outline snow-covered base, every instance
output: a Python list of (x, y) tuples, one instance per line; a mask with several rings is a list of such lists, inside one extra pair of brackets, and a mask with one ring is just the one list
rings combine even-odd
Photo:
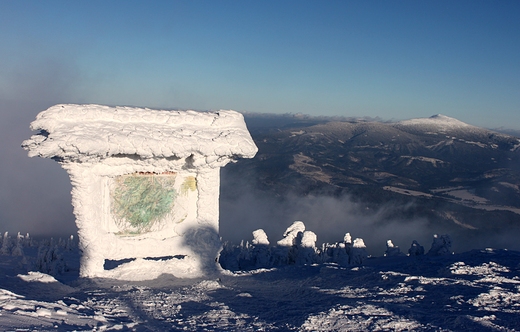
[[(172, 262), (146, 259), (121, 264), (115, 269), (107, 268), (116, 278), (79, 278), (80, 255), (75, 238), (34, 240), (27, 235), (10, 236), (6, 233), (0, 240), (0, 331), (121, 331), (363, 331), (520, 331), (520, 252), (490, 249), (476, 250), (460, 254), (440, 253), (451, 243), (448, 236), (436, 236), (428, 253), (424, 255), (424, 248), (414, 241), (408, 256), (402, 254), (392, 242), (388, 241), (385, 256), (365, 259), (362, 265), (335, 263), (306, 264), (300, 259), (277, 267), (233, 272), (214, 268), (212, 273), (197, 277), (197, 271), (175, 277), (176, 271), (160, 275), (157, 271), (170, 268)], [(303, 222), (294, 222), (276, 245), (289, 244), (298, 251), (313, 248), (316, 239), (312, 232), (304, 230)], [(351, 249), (363, 249), (363, 241), (347, 235), (338, 250), (342, 250), (352, 241)], [(254, 231), (252, 246), (268, 246), (269, 242), (263, 231)], [(155, 278), (148, 280), (122, 281), (144, 273)], [(177, 264), (196, 265), (180, 257), (173, 257)]]
[[(5, 331), (180, 331), (468, 331), (520, 331), (520, 252), (487, 249), (452, 255), (391, 256), (367, 259), (363, 266), (343, 267), (335, 263), (285, 266), (277, 268), (235, 272), (223, 271), (210, 277), (181, 279), (168, 275), (162, 275), (153, 280), (132, 282), (110, 279), (78, 278), (79, 252), (60, 244), (61, 251), (54, 251), (54, 256), (64, 261), (66, 269), (54, 277), (42, 272), (30, 272), (26, 270), (35, 260), (37, 245), (23, 248), (24, 256), (0, 255), (0, 330)], [(52, 267), (51, 261), (42, 266)], [(39, 250), (41, 255), (49, 250)]]

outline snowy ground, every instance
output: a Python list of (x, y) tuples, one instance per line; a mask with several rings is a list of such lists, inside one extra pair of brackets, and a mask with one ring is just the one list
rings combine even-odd
[[(45, 266), (56, 275), (56, 279), (48, 274), (27, 271), (32, 256), (36, 256), (36, 247), (26, 248), (24, 256), (0, 255), (0, 330), (5, 331), (280, 331), (520, 331), (520, 252), (486, 249), (445, 256), (403, 256), (370, 258), (361, 266), (342, 267), (336, 264), (303, 265), (235, 272), (223, 271), (203, 279), (178, 279), (167, 274), (150, 281), (130, 282), (102, 279), (78, 279), (78, 249), (64, 249), (60, 254), (63, 259), (61, 265)], [(58, 273), (64, 263), (67, 271)]]

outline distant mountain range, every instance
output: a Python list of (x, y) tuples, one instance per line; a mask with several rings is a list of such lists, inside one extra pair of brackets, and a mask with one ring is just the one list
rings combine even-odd
[[(375, 209), (382, 204), (394, 204), (396, 208), (388, 210), (386, 217), (407, 219), (421, 217), (426, 218), (432, 222), (453, 226), (460, 230), (488, 231), (508, 227), (520, 228), (520, 138), (490, 130), (473, 126), (443, 115), (397, 122), (386, 122), (370, 119), (343, 119), (315, 118), (297, 115), (276, 116), (245, 114), (246, 122), (259, 149), (255, 159), (241, 161), (225, 168), (223, 174), (223, 199), (232, 199), (233, 192), (232, 187), (237, 185), (238, 179), (249, 179), (257, 190), (282, 198), (289, 193), (304, 196), (309, 195), (350, 196), (353, 200), (365, 204), (368, 209)], [(412, 201), (414, 208), (397, 208)]]

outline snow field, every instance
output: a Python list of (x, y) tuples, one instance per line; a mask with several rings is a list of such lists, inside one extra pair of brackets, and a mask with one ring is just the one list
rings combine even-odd
[[(8, 239), (5, 252), (0, 255), (0, 330), (75, 331), (435, 331), (520, 331), (520, 325), (520, 252), (486, 249), (457, 254), (435, 255), (394, 255), (366, 258), (361, 265), (341, 264), (334, 262), (285, 264), (274, 267), (232, 271), (225, 270), (203, 278), (181, 279), (166, 274), (149, 281), (129, 281), (79, 278), (79, 252), (73, 239), (37, 241), (24, 236), (23, 256), (13, 255), (18, 237), (3, 236), (1, 249)], [(57, 269), (52, 261), (46, 261), (47, 273), (34, 271), (38, 255), (46, 257), (51, 245), (55, 250), (53, 256), (64, 263), (62, 269)], [(256, 232), (251, 249), (256, 245), (270, 246), (264, 232)], [(447, 243), (447, 237), (437, 236), (432, 249)], [(350, 236), (344, 236), (342, 248), (355, 243)], [(387, 244), (387, 253), (397, 248), (390, 240)], [(297, 239), (304, 236), (297, 234), (291, 248), (298, 247)], [(298, 225), (299, 233), (307, 232)], [(361, 241), (357, 241), (357, 247), (362, 247)]]

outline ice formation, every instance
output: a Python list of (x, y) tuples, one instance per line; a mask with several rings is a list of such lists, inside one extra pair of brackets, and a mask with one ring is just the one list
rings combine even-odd
[(112, 107), (97, 105), (55, 105), (40, 113), (30, 127), (40, 132), (21, 144), (31, 155), (55, 159), (68, 172), (72, 183), (72, 202), (79, 232), (80, 247), (83, 253), (80, 272), (81, 276), (90, 277), (97, 276), (127, 278), (120, 269), (104, 270), (104, 260), (121, 260), (131, 258), (164, 257), (178, 257), (185, 258), (150, 261), (145, 264), (139, 259), (125, 265), (126, 271), (136, 268), (136, 275), (143, 272), (138, 265), (147, 266), (143, 275), (136, 278), (153, 278), (149, 271), (170, 273), (179, 276), (196, 276), (213, 267), (220, 245), (218, 234), (218, 206), (220, 167), (239, 158), (251, 158), (258, 152), (241, 114), (233, 111), (201, 112), (156, 110), (126, 107)]

